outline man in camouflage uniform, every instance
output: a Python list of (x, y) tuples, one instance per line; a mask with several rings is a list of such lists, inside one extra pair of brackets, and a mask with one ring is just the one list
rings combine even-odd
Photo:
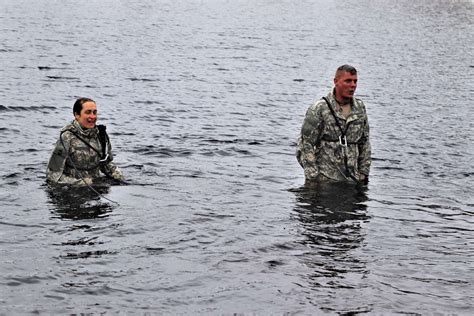
[(298, 141), (297, 160), (303, 168), (307, 183), (327, 181), (341, 181), (367, 184), (371, 162), (371, 148), (369, 140), (369, 126), (365, 107), (362, 101), (353, 96), (357, 86), (357, 71), (353, 66), (343, 65), (337, 69), (334, 80), (335, 87), (326, 97), (314, 103), (307, 111), (302, 127), (300, 136)]
[[(62, 130), (58, 141), (49, 161), (47, 171), (47, 180), (51, 183), (64, 184), (87, 185), (91, 184), (96, 179), (100, 178), (101, 172), (107, 176), (121, 182), (124, 178), (122, 172), (113, 164), (112, 149), (109, 139), (105, 132), (105, 126), (96, 125), (97, 115), (97, 107), (93, 100), (86, 98), (79, 98), (75, 103), (73, 109), (75, 120), (65, 126)], [(103, 133), (100, 137), (106, 138), (101, 142), (99, 136), (99, 128), (103, 128)]]

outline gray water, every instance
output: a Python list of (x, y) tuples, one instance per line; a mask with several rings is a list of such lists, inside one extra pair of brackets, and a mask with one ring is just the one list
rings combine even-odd
[[(0, 0), (0, 314), (152, 313), (173, 314), (333, 314), (356, 313), (381, 314), (470, 314), (474, 312), (473, 166), (473, 1), (450, 0), (302, 0), (98, 1)], [(295, 144), (307, 106), (330, 91), (334, 70), (342, 63), (351, 63), (359, 69), (358, 96), (365, 101), (369, 114), (373, 155), (370, 183), (366, 189), (342, 186), (305, 189), (303, 173), (294, 156)], [(62, 192), (46, 187), (44, 170), (61, 127), (72, 119), (72, 104), (78, 95), (96, 99), (101, 123), (106, 124), (114, 147), (116, 164), (123, 170), (130, 184), (98, 187), (101, 197), (87, 189)]]

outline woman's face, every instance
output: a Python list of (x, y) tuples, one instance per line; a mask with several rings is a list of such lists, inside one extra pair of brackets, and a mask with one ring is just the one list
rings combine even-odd
[(82, 127), (86, 129), (90, 129), (95, 127), (96, 126), (97, 116), (97, 108), (96, 103), (88, 101), (90, 102), (86, 102), (82, 105), (82, 109), (79, 115), (76, 112), (75, 117), (75, 118), (81, 126)]

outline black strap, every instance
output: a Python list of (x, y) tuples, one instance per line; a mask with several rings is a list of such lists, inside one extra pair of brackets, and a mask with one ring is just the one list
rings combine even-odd
[[(339, 128), (341, 132), (341, 138), (345, 138), (346, 137), (346, 133), (348, 129), (350, 122), (346, 124), (346, 130), (344, 131), (331, 105), (326, 97), (323, 97), (323, 98), (327, 104), (335, 120), (337, 125)], [(344, 149), (344, 163), (346, 171), (346, 176), (350, 177), (351, 179), (357, 183), (359, 183), (359, 180), (354, 177), (349, 171), (347, 155), (346, 151)], [(346, 140), (346, 145), (348, 144)]]
[(350, 122), (346, 125), (346, 129), (345, 131), (343, 130), (338, 118), (337, 117), (330, 103), (326, 97), (323, 97), (323, 98), (327, 104), (335, 120), (337, 125), (341, 132), (341, 137), (345, 137), (349, 126)]
[[(102, 153), (91, 145), (91, 144), (84, 139), (71, 129), (64, 130), (60, 134), (60, 140), (65, 150), (66, 148), (62, 138), (62, 134), (68, 131), (70, 132), (89, 147), (95, 151), (99, 155), (100, 159), (99, 163), (96, 167), (90, 168), (77, 168), (68, 152), (67, 157), (71, 163), (73, 167), (79, 174), (80, 170), (87, 171), (92, 170), (101, 165), (101, 163), (106, 163), (109, 161), (109, 157), (107, 153), (107, 144), (110, 140), (107, 134), (105, 125), (96, 125), (99, 131), (98, 138), (102, 148)], [(113, 178), (108, 172), (105, 168), (102, 170), (106, 176), (113, 179)]]
[[(340, 142), (340, 139), (333, 139), (328, 137), (327, 138), (325, 134), (321, 139), (321, 141), (332, 142)], [(360, 142), (347, 142), (348, 145), (358, 145), (362, 143), (362, 142), (358, 141)]]
[(90, 148), (92, 149), (99, 155), (100, 159), (105, 159), (107, 150), (107, 146), (108, 136), (106, 132), (106, 127), (103, 125), (97, 125), (99, 132), (98, 138), (101, 145), (102, 152), (98, 150), (94, 147), (87, 141), (79, 135), (74, 131), (70, 129), (69, 129), (62, 131), (60, 137), (61, 137), (63, 133), (68, 132), (72, 133), (72, 134), (80, 140)]
[(104, 159), (107, 157), (107, 143), (109, 142), (109, 138), (106, 132), (106, 126), (104, 125), (97, 125), (98, 131), (99, 131), (98, 138), (101, 145), (102, 151), (101, 159), (103, 160)]

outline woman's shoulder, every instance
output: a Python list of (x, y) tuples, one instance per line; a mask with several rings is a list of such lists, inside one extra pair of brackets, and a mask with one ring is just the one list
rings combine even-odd
[(62, 130), (61, 128), (61, 133), (62, 133), (66, 131), (75, 131), (77, 129), (74, 124), (74, 121), (72, 121), (63, 126)]

